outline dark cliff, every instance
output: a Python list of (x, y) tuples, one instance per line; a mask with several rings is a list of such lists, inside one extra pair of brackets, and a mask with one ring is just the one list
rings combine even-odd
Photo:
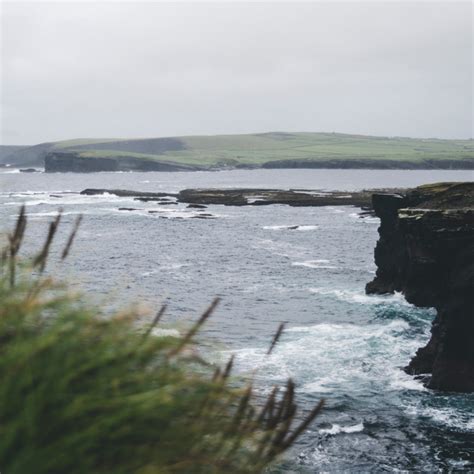
[(179, 164), (162, 160), (155, 160), (123, 155), (107, 157), (92, 157), (82, 156), (78, 153), (72, 152), (50, 152), (45, 157), (45, 172), (77, 172), (81, 173), (107, 171), (188, 171), (192, 171), (200, 169), (199, 167)]
[(409, 374), (431, 374), (426, 383), (429, 388), (451, 391), (474, 392), (474, 183), (440, 183), (416, 188), (403, 195), (392, 195), (374, 194), (373, 199), (374, 211), (381, 220), (379, 231), (380, 237), (375, 250), (376, 278), (366, 286), (367, 293), (391, 293), (398, 290), (404, 294), (408, 302), (421, 307), (434, 307), (438, 312), (432, 326), (431, 337), (427, 345), (419, 350), (406, 368)]

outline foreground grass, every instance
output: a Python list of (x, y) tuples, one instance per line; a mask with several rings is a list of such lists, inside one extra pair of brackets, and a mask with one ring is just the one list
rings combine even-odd
[[(166, 473), (260, 472), (292, 445), (321, 409), (321, 403), (295, 426), (294, 384), (291, 380), (280, 391), (276, 388), (267, 399), (256, 403), (251, 383), (238, 389), (235, 381), (229, 382), (233, 359), (223, 368), (210, 367), (192, 348), (194, 336), (216, 308), (217, 299), (183, 337), (156, 337), (153, 332), (166, 308), (160, 310), (149, 327), (138, 327), (136, 314), (128, 311), (105, 317), (100, 310), (43, 275), (51, 245), (59, 225), (60, 215), (50, 225), (46, 241), (34, 259), (27, 264), (19, 262), (18, 257), (26, 227), (25, 212), (22, 208), (15, 230), (8, 237), (8, 243), (1, 254), (0, 275), (0, 472), (8, 474), (40, 473)], [(67, 258), (79, 221), (70, 236), (60, 258)], [(270, 347), (270, 353), (281, 333), (280, 329)]]

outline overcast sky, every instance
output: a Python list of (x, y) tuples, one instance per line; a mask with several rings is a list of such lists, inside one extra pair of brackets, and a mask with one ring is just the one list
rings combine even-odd
[(281, 131), (332, 131), (378, 135), (454, 138), (472, 138), (472, 7), (470, 2), (420, 2), (206, 3), (123, 3), (101, 2), (75, 3), (2, 3), (1, 106), (1, 140), (3, 144), (29, 144), (78, 137), (134, 137)]

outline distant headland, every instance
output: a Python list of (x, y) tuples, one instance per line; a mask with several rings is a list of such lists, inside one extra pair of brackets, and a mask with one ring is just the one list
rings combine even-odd
[(474, 147), (473, 140), (426, 139), (398, 137), (382, 137), (333, 133), (303, 133), (271, 132), (254, 134), (131, 139), (77, 139), (39, 144), (32, 146), (0, 146), (0, 164), (16, 167), (44, 167), (46, 172), (146, 171), (188, 171), (234, 169), (281, 168), (378, 169), (474, 169)]

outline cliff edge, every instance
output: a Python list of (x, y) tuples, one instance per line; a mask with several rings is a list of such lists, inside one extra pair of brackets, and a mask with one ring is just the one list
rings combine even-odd
[(379, 229), (380, 237), (375, 249), (375, 259), (377, 270), (375, 279), (366, 285), (366, 293), (371, 294), (392, 293), (397, 290), (404, 294), (408, 302), (421, 307), (434, 307), (438, 313), (433, 323), (430, 340), (426, 346), (419, 349), (405, 370), (411, 374), (429, 374), (426, 380), (429, 388), (449, 391), (474, 392), (474, 182), (461, 183), (440, 183), (422, 186), (413, 189), (404, 194), (373, 194), (374, 213), (382, 220)]
[(202, 169), (200, 167), (176, 163), (163, 160), (156, 160), (140, 158), (125, 155), (105, 157), (87, 157), (75, 152), (48, 152), (44, 158), (45, 172), (77, 172), (81, 173), (98, 172), (135, 171), (194, 171)]

